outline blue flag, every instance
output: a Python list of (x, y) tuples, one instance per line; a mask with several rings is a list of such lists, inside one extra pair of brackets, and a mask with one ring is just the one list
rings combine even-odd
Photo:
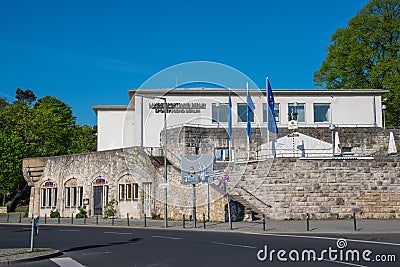
[(268, 115), (267, 113), (268, 119), (268, 130), (269, 130), (277, 134), (279, 134), (279, 130), (276, 123), (276, 119), (274, 109), (275, 103), (273, 94), (271, 86), (268, 79), (267, 80), (267, 99), (269, 110)]
[(253, 111), (254, 111), (255, 107), (254, 103), (253, 102), (249, 93), (248, 86), (247, 84), (246, 87), (246, 99), (247, 105), (246, 112), (247, 130), (247, 135), (249, 138), (252, 134), (251, 121), (251, 116), (250, 116)]
[(232, 103), (231, 98), (230, 87), (228, 90), (228, 140), (231, 140), (232, 130)]

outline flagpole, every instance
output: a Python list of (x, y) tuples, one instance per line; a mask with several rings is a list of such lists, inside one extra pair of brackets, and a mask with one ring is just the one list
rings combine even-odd
[[(246, 104), (247, 102), (246, 110), (247, 114), (246, 115), (247, 125), (252, 122), (249, 122), (250, 118), (249, 104), (248, 102), (247, 104), (249, 91), (248, 86), (248, 82), (246, 82)], [(250, 138), (249, 134), (246, 134), (247, 138), (247, 161), (251, 160), (250, 159)]]
[(266, 76), (266, 91), (267, 107), (266, 105), (267, 111), (267, 145), (267, 158), (271, 157), (270, 156), (270, 139), (269, 132), (270, 134), (269, 127), (269, 111), (268, 94), (268, 85), (269, 81), (268, 80), (268, 76)]
[(229, 120), (228, 123), (229, 139), (228, 137), (229, 154), (229, 160), (231, 163), (232, 159), (232, 148), (231, 144), (232, 134), (232, 116), (231, 111), (232, 113), (231, 101), (230, 88), (228, 88), (228, 97), (229, 105), (231, 105), (227, 108), (229, 108), (230, 115), (228, 119)]

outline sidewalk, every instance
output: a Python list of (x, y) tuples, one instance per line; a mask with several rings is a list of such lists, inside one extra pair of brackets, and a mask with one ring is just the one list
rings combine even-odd
[[(400, 220), (356, 220), (356, 230), (353, 219), (345, 220), (310, 220), (308, 230), (307, 229), (307, 221), (285, 221), (265, 220), (265, 226), (262, 220), (250, 222), (232, 222), (232, 229), (230, 224), (226, 222), (207, 222), (204, 224), (203, 220), (198, 220), (195, 228), (193, 221), (175, 221), (168, 221), (168, 230), (191, 231), (212, 231), (236, 233), (258, 234), (275, 235), (293, 235), (297, 234), (306, 235), (341, 234), (400, 234)], [(48, 225), (73, 226), (104, 227), (112, 227), (161, 229), (165, 229), (163, 220), (154, 220), (148, 219), (144, 220), (120, 219), (104, 219), (99, 217), (85, 219), (69, 218), (40, 218), (39, 228)], [(39, 260), (60, 255), (60, 251), (49, 249), (40, 249), (32, 253), (27, 250), (29, 249), (16, 248), (12, 249), (0, 249), (0, 267), (22, 262)], [(31, 226), (31, 218), (24, 218), (18, 214), (0, 214), (0, 226), (7, 224)]]
[[(322, 233), (335, 233), (339, 234), (348, 233), (355, 234), (359, 233), (366, 234), (374, 234), (395, 233), (400, 234), (400, 219), (385, 220), (356, 219), (356, 231), (353, 219), (337, 220), (309, 220), (309, 231), (307, 231), (307, 224), (306, 220), (289, 220), (285, 221), (265, 220), (265, 232), (263, 222), (259, 220), (251, 222), (232, 222), (232, 230), (228, 222), (206, 222), (204, 227), (203, 218), (197, 221), (195, 228), (192, 221), (185, 221), (185, 225), (180, 221), (168, 221), (168, 229), (175, 230), (209, 230), (227, 232), (258, 233), (277, 233), (282, 234), (307, 233), (311, 234)], [(41, 217), (39, 226), (42, 227), (47, 224), (52, 225), (59, 225), (69, 226), (76, 225), (99, 226), (115, 226), (134, 227), (164, 228), (164, 220), (153, 220), (148, 218), (146, 220), (136, 220), (124, 218), (118, 218), (114, 220), (92, 217), (87, 219), (79, 218), (45, 218)], [(31, 224), (31, 218), (23, 218), (18, 214), (0, 214), (0, 223), (12, 223)]]
[(0, 249), (0, 266), (6, 266), (13, 265), (19, 263), (32, 261), (36, 261), (52, 257), (57, 257), (55, 256), (61, 255), (61, 252), (57, 250), (47, 248), (43, 249), (36, 249), (32, 252), (25, 248), (13, 248), (11, 249)]

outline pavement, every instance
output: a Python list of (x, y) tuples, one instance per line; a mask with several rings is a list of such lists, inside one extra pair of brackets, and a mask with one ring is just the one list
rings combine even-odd
[(0, 266), (7, 266), (30, 261), (36, 261), (49, 258), (54, 257), (61, 255), (60, 251), (48, 248), (34, 249), (34, 251), (30, 253), (30, 249), (24, 248), (13, 248), (9, 249), (0, 249)]
[[(310, 220), (307, 227), (307, 220), (288, 220), (284, 221), (266, 220), (265, 223), (261, 220), (249, 222), (232, 222), (232, 224), (225, 222), (206, 222), (205, 225), (202, 217), (194, 226), (193, 221), (168, 221), (168, 230), (195, 231), (211, 231), (237, 233), (268, 235), (324, 235), (333, 234), (337, 235), (344, 234), (372, 234), (400, 234), (400, 220), (396, 219), (390, 220), (383, 220), (357, 219), (355, 223), (353, 219), (337, 220)], [(165, 229), (163, 220), (134, 220), (125, 218), (115, 219), (116, 220), (92, 217), (87, 219), (67, 218), (40, 218), (39, 231), (41, 226), (46, 225), (51, 225), (99, 227), (149, 228), (150, 229)], [(39, 251), (31, 252), (26, 248), (15, 248), (13, 249), (0, 249), (0, 265), (8, 265), (21, 262), (39, 260), (54, 257), (61, 253), (56, 250), (41, 248)], [(10, 224), (31, 225), (31, 218), (24, 218), (18, 214), (0, 214), (0, 228), (2, 224)]]

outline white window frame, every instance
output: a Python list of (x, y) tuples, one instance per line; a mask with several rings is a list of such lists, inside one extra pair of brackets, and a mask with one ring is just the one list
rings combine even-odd
[[(314, 123), (329, 123), (331, 122), (331, 111), (332, 113), (331, 107), (331, 103), (313, 103), (313, 115)], [(319, 121), (317, 122), (315, 116), (315, 106), (317, 105), (322, 105), (320, 106), (324, 105), (329, 106), (329, 109), (328, 120), (324, 121)]]

